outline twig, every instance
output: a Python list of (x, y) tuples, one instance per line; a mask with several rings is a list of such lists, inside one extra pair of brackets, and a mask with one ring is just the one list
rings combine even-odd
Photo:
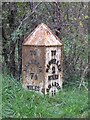
[(26, 20), (35, 12), (37, 8), (41, 3), (41, 2), (37, 4), (31, 13), (32, 14), (28, 14), (27, 17), (24, 18), (21, 22), (16, 31), (19, 30), (25, 20)]
[(82, 84), (84, 86), (86, 90), (88, 90), (84, 83), (84, 77), (86, 72), (88, 68), (88, 65), (87, 65), (83, 72), (81, 79), (81, 81), (79, 85), (79, 90), (81, 87)]

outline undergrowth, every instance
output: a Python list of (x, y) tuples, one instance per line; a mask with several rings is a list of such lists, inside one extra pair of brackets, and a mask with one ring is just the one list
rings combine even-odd
[(78, 88), (74, 86), (72, 87), (68, 86), (64, 86), (63, 90), (59, 92), (58, 93), (58, 94), (53, 97), (47, 96), (49, 95), (43, 96), (37, 93), (29, 91), (26, 91), (26, 90), (22, 88), (22, 86), (21, 82), (16, 81), (14, 78), (7, 75), (3, 75), (2, 85), (2, 117), (5, 118), (42, 118), (87, 118), (88, 116), (89, 109), (88, 108), (88, 91), (86, 91), (83, 87), (80, 91)]

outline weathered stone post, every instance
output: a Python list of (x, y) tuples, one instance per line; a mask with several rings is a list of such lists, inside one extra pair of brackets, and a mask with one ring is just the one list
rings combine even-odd
[(58, 90), (62, 88), (63, 78), (62, 80), (63, 74), (63, 45), (60, 39), (52, 33), (52, 32), (46, 25), (42, 23), (43, 24), (38, 25), (34, 31), (26, 38), (23, 44), (22, 55), (22, 67), (23, 81), (23, 85), (26, 89), (31, 90), (37, 91), (44, 94), (49, 94), (53, 96)]

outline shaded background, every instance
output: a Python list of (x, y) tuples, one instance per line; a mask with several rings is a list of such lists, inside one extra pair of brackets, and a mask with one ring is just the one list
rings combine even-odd
[(70, 3), (66, 2), (67, 3), (61, 2), (40, 2), (42, 3), (36, 2), (23, 2), (25, 3), (17, 2), (2, 2), (2, 54), (3, 58), (1, 62), (2, 62), (3, 73), (6, 72), (11, 75), (18, 80), (20, 80), (22, 67), (22, 44), (25, 38), (29, 35), (31, 31), (35, 29), (35, 28), (38, 24), (43, 23), (47, 24), (50, 28), (62, 41), (64, 45), (64, 81), (67, 83), (73, 82), (75, 81), (80, 82), (84, 77), (88, 77), (88, 49), (88, 30), (87, 26), (88, 22), (88, 3), (82, 2), (75, 3), (75, 2)]

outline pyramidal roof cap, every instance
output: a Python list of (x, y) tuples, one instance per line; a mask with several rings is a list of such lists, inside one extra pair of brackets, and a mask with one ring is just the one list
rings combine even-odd
[(47, 27), (48, 26), (43, 23), (41, 23), (41, 24), (37, 26), (33, 32), (26, 38), (24, 44), (22, 45), (28, 45), (32, 46), (30, 45), (34, 46), (32, 45), (39, 46), (55, 46), (60, 45), (61, 47), (62, 43), (61, 44), (60, 40), (57, 36), (53, 34), (51, 30)]

